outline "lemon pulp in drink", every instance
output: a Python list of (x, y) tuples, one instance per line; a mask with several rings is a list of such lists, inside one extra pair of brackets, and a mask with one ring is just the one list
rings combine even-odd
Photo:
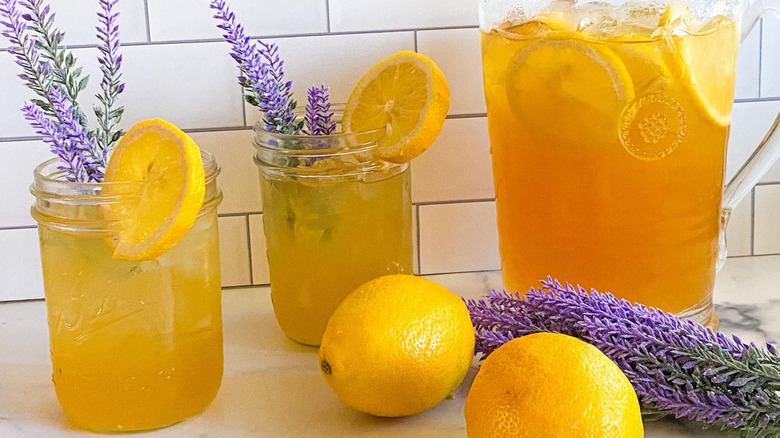
[(481, 34), (484, 78), (497, 205), (502, 274), (507, 288), (523, 291), (549, 275), (614, 293), (618, 296), (676, 313), (698, 306), (711, 297), (717, 253), (725, 154), (734, 88), (734, 71), (739, 39), (738, 23), (722, 15), (702, 23), (684, 6), (673, 5), (663, 8), (627, 6), (618, 11), (622, 16), (614, 20), (616, 7), (595, 5), (580, 11), (570, 2), (554, 2), (549, 10), (528, 20), (507, 21), (504, 26)]

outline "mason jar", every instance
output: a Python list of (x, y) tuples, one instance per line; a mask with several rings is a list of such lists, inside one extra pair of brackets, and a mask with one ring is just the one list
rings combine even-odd
[[(379, 159), (374, 153), (385, 133), (385, 129), (365, 132), (339, 132), (322, 136), (288, 135), (265, 131), (262, 121), (255, 126), (255, 162), (259, 168), (263, 205), (263, 222), (270, 274), (271, 294), (276, 319), (286, 335), (297, 343), (318, 346), (329, 318), (344, 297), (362, 283), (382, 275), (412, 272), (412, 255), (410, 173), (408, 164), (394, 164)], [(334, 114), (338, 121), (342, 114)]]
[(222, 195), (216, 184), (219, 167), (211, 154), (202, 152), (206, 188), (203, 205), (192, 227), (176, 246), (155, 260), (141, 261), (113, 259), (111, 221), (105, 214), (111, 205), (141, 196), (141, 183), (83, 183), (67, 181), (57, 159), (44, 162), (35, 169), (31, 191), (36, 198), (31, 211), (38, 225), (55, 392), (68, 419), (78, 427), (95, 431), (132, 431), (158, 428), (175, 423), (199, 413), (214, 399), (221, 383), (223, 362), (220, 274), (217, 211)]

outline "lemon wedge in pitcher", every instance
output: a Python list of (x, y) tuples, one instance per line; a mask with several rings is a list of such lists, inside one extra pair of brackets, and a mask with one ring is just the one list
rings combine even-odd
[(387, 128), (387, 135), (381, 141), (376, 151), (377, 155), (384, 160), (396, 163), (405, 163), (423, 153), (433, 142), (440, 132), (449, 108), (449, 89), (445, 76), (436, 64), (426, 56), (410, 51), (401, 51), (390, 56), (381, 61), (364, 74), (354, 89), (346, 105), (342, 124), (345, 131), (356, 132)]
[(736, 75), (736, 55), (740, 41), (738, 27), (736, 23), (728, 18), (719, 16), (701, 28), (695, 36), (674, 36), (674, 42), (680, 56), (676, 58), (680, 64), (685, 83), (689, 86), (694, 98), (714, 121), (721, 126), (728, 126), (730, 122)]
[(117, 201), (107, 205), (104, 211), (112, 222), (116, 236), (112, 243), (114, 247), (114, 258), (134, 260), (154, 260), (176, 245), (192, 226), (202, 205), (205, 191), (205, 178), (200, 151), (196, 143), (176, 126), (160, 119), (141, 121), (132, 127), (121, 139), (112, 154), (105, 173), (105, 192), (111, 194), (113, 183), (139, 182), (141, 187), (139, 196), (117, 196)]

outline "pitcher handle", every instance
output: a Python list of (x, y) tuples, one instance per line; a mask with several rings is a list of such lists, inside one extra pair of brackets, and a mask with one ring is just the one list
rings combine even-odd
[[(732, 180), (726, 185), (722, 203), (721, 228), (717, 267), (719, 269), (725, 261), (727, 253), (725, 234), (725, 230), (732, 211), (739, 203), (755, 186), (780, 156), (780, 112), (772, 125), (751, 156), (739, 170)], [(746, 38), (761, 17), (768, 14), (776, 14), (780, 19), (780, 0), (754, 0), (748, 4), (742, 20), (743, 27), (742, 34), (742, 41)]]

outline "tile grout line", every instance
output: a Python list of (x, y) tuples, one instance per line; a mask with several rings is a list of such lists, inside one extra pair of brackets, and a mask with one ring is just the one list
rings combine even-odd
[(763, 40), (764, 36), (763, 27), (764, 22), (762, 17), (759, 23), (759, 48), (758, 71), (758, 95), (760, 99), (762, 92), (761, 88), (762, 76), (763, 49)]
[(147, 43), (151, 43), (151, 30), (150, 21), (149, 17), (150, 17), (149, 13), (148, 0), (144, 0), (144, 10), (146, 29), (146, 33)]
[(751, 223), (750, 232), (750, 256), (755, 255), (755, 190), (755, 186), (751, 191), (751, 220), (750, 225)]
[(204, 133), (212, 132), (233, 131), (251, 130), (251, 127), (244, 125), (238, 125), (236, 126), (220, 127), (198, 128), (191, 128), (181, 129), (186, 133)]
[[(215, 132), (234, 131), (251, 130), (252, 126), (242, 125), (216, 127), (198, 128), (187, 128), (181, 129), (186, 133), (202, 133)], [(0, 143), (16, 142), (35, 141), (43, 140), (41, 136), (22, 136), (18, 137), (10, 137), (0, 138)]]
[[(332, 32), (320, 32), (289, 34), (263, 35), (256, 36), (251, 34), (250, 39), (282, 39), (312, 37), (340, 36), (359, 35), (371, 35), (391, 33), (411, 33), (421, 31), (455, 30), (472, 29), (478, 29), (478, 26), (469, 26), (448, 26), (416, 29), (412, 28), (406, 29), (388, 29), (366, 30)], [(147, 27), (147, 37), (150, 41), (141, 41), (122, 43), (122, 47), (139, 46), (150, 46), (173, 45), (214, 43), (224, 43), (224, 39), (220, 38), (211, 38), (171, 40), (151, 41), (150, 30), (150, 24)], [(97, 44), (75, 44), (61, 46), (66, 49), (81, 49), (98, 48)], [(3, 47), (0, 52), (6, 52), (9, 48)]]
[(252, 255), (252, 241), (251, 237), (250, 216), (246, 214), (245, 219), (245, 223), (247, 235), (248, 254), (249, 272), (249, 283), (254, 284), (253, 262)]
[(43, 298), (29, 298), (27, 299), (22, 299), (4, 300), (0, 299), (0, 305), (11, 304), (27, 303), (38, 302), (43, 302), (46, 300)]
[[(187, 128), (181, 129), (186, 133), (204, 133), (213, 132), (234, 131), (251, 130), (253, 127), (248, 125), (246, 119), (246, 107), (243, 105), (244, 117), (244, 125), (198, 128)], [(38, 136), (20, 136), (18, 137), (0, 137), (0, 143), (34, 141), (42, 140), (42, 137)], [(486, 117), (486, 113), (466, 113), (462, 114), (451, 114), (447, 116), (447, 119), (461, 119), (484, 118)], [(780, 97), (775, 98), (765, 99), (761, 101), (780, 100)]]
[(734, 99), (734, 103), (750, 103), (771, 102), (780, 101), (780, 96), (773, 96), (771, 97), (746, 98), (744, 98)]
[(419, 206), (450, 205), (472, 203), (485, 203), (494, 202), (496, 198), (476, 198), (474, 199), (452, 200), (435, 201), (413, 202), (414, 205)]
[(239, 85), (240, 97), (242, 112), (243, 119), (243, 123), (244, 127), (248, 127), (247, 117), (246, 104), (243, 97), (244, 96), (244, 92), (243, 88)]
[(38, 225), (23, 225), (19, 226), (4, 226), (0, 227), (0, 231), (10, 231), (19, 230), (36, 229)]
[(229, 290), (242, 289), (251, 288), (255, 289), (259, 288), (268, 287), (271, 285), (269, 284), (249, 284), (247, 285), (241, 285), (225, 286), (221, 286), (222, 291), (223, 290)]
[(418, 46), (418, 32), (416, 29), (414, 32), (414, 51), (417, 53), (419, 53)]
[(325, 9), (326, 17), (326, 25), (327, 33), (330, 34), (331, 32), (331, 27), (330, 6), (330, 0), (325, 0), (325, 4), (326, 10)]
[(35, 141), (42, 140), (42, 137), (38, 136), (29, 136), (25, 137), (14, 137), (0, 138), (0, 143), (11, 142), (16, 142)]
[(262, 214), (262, 211), (248, 211), (248, 212), (226, 213), (221, 213), (217, 215), (222, 218), (225, 217), (232, 217), (245, 216)]
[(484, 113), (465, 113), (463, 114), (448, 114), (446, 118), (449, 119), (460, 119), (481, 118), (486, 118), (488, 114)]
[(416, 212), (415, 216), (416, 221), (416, 225), (417, 249), (417, 266), (418, 276), (422, 272), (421, 265), (421, 240), (420, 217), (420, 205), (415, 205)]
[(474, 274), (487, 273), (500, 272), (500, 267), (495, 269), (480, 269), (476, 270), (456, 271), (441, 272), (433, 273), (420, 274), (420, 276), (437, 276), (444, 275), (467, 274)]
[(740, 255), (730, 256), (727, 258), (736, 258), (734, 259), (742, 258), (757, 257), (755, 258), (761, 257), (765, 257), (780, 256), (780, 252), (776, 252), (778, 253), (761, 254), (755, 255)]

